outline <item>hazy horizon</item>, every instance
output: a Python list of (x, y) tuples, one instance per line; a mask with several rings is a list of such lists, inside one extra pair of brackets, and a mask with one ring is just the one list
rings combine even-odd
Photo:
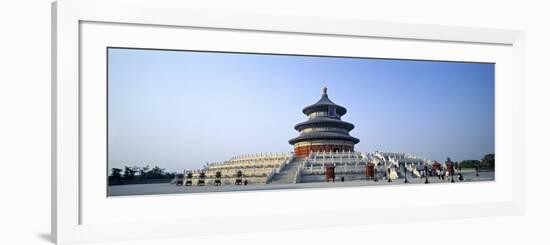
[(347, 108), (348, 113), (341, 118), (356, 126), (349, 134), (361, 140), (355, 147), (356, 151), (371, 152), (375, 150), (404, 152), (439, 161), (449, 157), (455, 160), (480, 159), (487, 153), (494, 153), (494, 64), (430, 61), (248, 54), (109, 48), (108, 53), (108, 129), (108, 167), (157, 165), (171, 172), (200, 168), (207, 162), (220, 162), (238, 155), (271, 152), (290, 152), (294, 149), (287, 141), (299, 134), (292, 126), (307, 119), (301, 109), (316, 102), (321, 96), (321, 88), (327, 85), (329, 99)]

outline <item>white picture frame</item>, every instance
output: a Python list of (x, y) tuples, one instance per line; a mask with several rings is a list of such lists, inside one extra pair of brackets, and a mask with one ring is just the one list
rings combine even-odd
[[(523, 77), (524, 35), (522, 31), (367, 21), (343, 20), (290, 16), (271, 16), (246, 13), (197, 11), (186, 9), (185, 2), (140, 0), (134, 1), (89, 1), (63, 0), (52, 3), (52, 128), (52, 238), (57, 243), (85, 242), (176, 237), (198, 235), (366, 224), (520, 214), (524, 212), (525, 203), (524, 184), (524, 84)], [(501, 59), (506, 66), (502, 76), (497, 75), (495, 79), (508, 82), (497, 88), (497, 130), (505, 133), (497, 135), (497, 156), (506, 153), (506, 160), (511, 164), (496, 170), (506, 173), (505, 178), (496, 178), (496, 184), (476, 185), (478, 200), (453, 201), (428, 204), (430, 200), (414, 202), (408, 205), (396, 205), (400, 199), (390, 200), (385, 205), (337, 207), (303, 210), (298, 208), (292, 212), (290, 205), (279, 205), (278, 213), (269, 207), (249, 213), (239, 213), (228, 216), (214, 212), (210, 215), (202, 215), (200, 209), (188, 219), (171, 214), (180, 212), (181, 202), (194, 202), (197, 208), (213, 198), (228, 200), (261, 196), (266, 202), (276, 200), (293, 200), (305, 195), (303, 191), (258, 192), (250, 193), (182, 196), (176, 195), (116, 199), (107, 203), (98, 196), (91, 196), (92, 190), (85, 183), (99, 174), (84, 166), (81, 151), (90, 144), (83, 146), (83, 127), (82, 94), (88, 93), (87, 86), (82, 87), (81, 82), (87, 78), (80, 72), (93, 64), (83, 62), (83, 41), (108, 45), (100, 40), (88, 39), (87, 33), (81, 28), (88, 23), (103, 23), (118, 25), (137, 26), (134, 35), (140, 35), (141, 29), (163, 27), (219, 31), (261, 32), (267, 35), (289, 34), (293, 36), (309, 36), (313, 38), (364, 38), (412, 42), (435, 42), (451, 45), (468, 45), (477, 47), (453, 57), (458, 60), (473, 61), (491, 60), (491, 52), (498, 53), (504, 48), (506, 55), (495, 54), (495, 59)], [(101, 211), (107, 207), (126, 206), (130, 202), (146, 205), (163, 205), (165, 217), (151, 221), (150, 217), (132, 218), (114, 213), (101, 215)], [(453, 188), (457, 193), (471, 191), (474, 186), (434, 186), (387, 187), (376, 190), (370, 187), (369, 192), (417, 193), (424, 188), (436, 189)], [(366, 189), (350, 189), (310, 190), (308, 198), (315, 201), (314, 195), (339, 195), (343, 197), (360, 193)], [(168, 45), (152, 39), (150, 44), (146, 41), (134, 45)], [(495, 191), (501, 194), (483, 198), (483, 192)], [(482, 52), (483, 47), (504, 47), (494, 51)], [(430, 55), (411, 54), (411, 57), (430, 59)], [(86, 217), (97, 217), (89, 223)], [(103, 208), (92, 211), (94, 206)], [(94, 179), (99, 182), (105, 179)]]

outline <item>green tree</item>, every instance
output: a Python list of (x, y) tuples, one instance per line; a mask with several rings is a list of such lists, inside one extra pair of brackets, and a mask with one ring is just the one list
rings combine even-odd
[(119, 168), (112, 168), (111, 171), (111, 175), (109, 177), (110, 180), (118, 180), (122, 179), (122, 174), (121, 174), (123, 170)]
[(495, 166), (495, 155), (493, 154), (486, 154), (481, 160), (481, 165), (484, 167), (490, 168), (494, 168)]
[(149, 179), (150, 178), (155, 179), (161, 178), (164, 178), (165, 173), (165, 169), (161, 168), (157, 166), (156, 166), (150, 170), (147, 175)]
[(478, 160), (463, 160), (465, 161), (461, 161), (459, 165), (460, 165), (461, 168), (474, 168), (477, 164), (479, 167), (480, 161)]
[(138, 173), (139, 168), (135, 166), (133, 167), (125, 166), (124, 169), (123, 178), (126, 179), (134, 179), (136, 175), (137, 171)]
[(139, 168), (139, 174), (141, 179), (147, 179), (148, 177), (149, 172), (150, 168), (148, 165), (147, 166)]

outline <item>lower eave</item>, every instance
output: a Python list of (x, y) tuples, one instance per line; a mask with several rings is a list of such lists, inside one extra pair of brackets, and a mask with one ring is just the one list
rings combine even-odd
[(306, 141), (317, 140), (336, 140), (349, 141), (355, 144), (359, 143), (360, 141), (359, 139), (345, 134), (334, 132), (324, 132), (320, 131), (322, 132), (313, 132), (305, 133), (299, 136), (289, 140), (289, 144), (294, 145), (294, 144)]

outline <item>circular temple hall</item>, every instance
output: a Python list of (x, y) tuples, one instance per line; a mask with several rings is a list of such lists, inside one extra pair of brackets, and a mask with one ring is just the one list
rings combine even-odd
[(317, 152), (354, 151), (354, 145), (358, 143), (359, 139), (352, 137), (349, 133), (355, 126), (351, 123), (341, 120), (341, 117), (346, 114), (347, 109), (331, 101), (328, 96), (326, 87), (324, 87), (321, 99), (315, 103), (306, 107), (302, 110), (304, 114), (308, 116), (308, 120), (297, 124), (293, 127), (301, 134), (299, 136), (289, 140), (289, 143), (294, 146), (294, 156), (301, 158), (306, 157), (312, 152)]

